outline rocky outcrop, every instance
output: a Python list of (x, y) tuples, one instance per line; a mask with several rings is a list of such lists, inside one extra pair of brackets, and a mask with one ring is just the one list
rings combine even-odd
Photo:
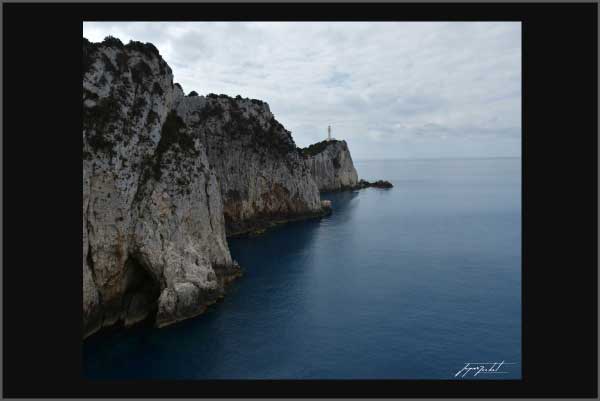
[(231, 256), (225, 237), (257, 230), (282, 222), (323, 215), (331, 212), (331, 205), (322, 204), (317, 186), (300, 150), (296, 146), (290, 134), (274, 117), (266, 103), (253, 99), (233, 98), (223, 95), (198, 96), (195, 91), (185, 96), (181, 87), (173, 82), (172, 72), (153, 45), (134, 42), (125, 45), (110, 36), (101, 43), (83, 42), (83, 331), (84, 337), (104, 327), (118, 323), (128, 325), (150, 319), (159, 327), (197, 315), (224, 294), (225, 286), (242, 272)]
[(176, 108), (177, 113), (190, 128), (206, 149), (209, 162), (219, 176), (227, 235), (237, 235), (266, 228), (274, 223), (322, 215), (324, 211), (320, 203), (319, 190), (289, 132), (274, 118), (267, 103), (253, 99), (212, 94), (207, 96), (190, 96), (182, 98)]
[(331, 192), (355, 188), (358, 183), (358, 176), (355, 168), (353, 164), (352, 158), (346, 142), (337, 140), (326, 140), (321, 142), (314, 144), (302, 150), (305, 158), (305, 162), (311, 172), (311, 174), (321, 192)]
[(361, 179), (355, 187), (355, 189), (362, 189), (371, 187), (375, 188), (386, 189), (393, 188), (393, 184), (388, 181), (384, 180), (379, 180), (372, 182), (371, 182)]
[(313, 144), (301, 150), (305, 159), (305, 163), (308, 167), (318, 187), (320, 192), (332, 192), (363, 189), (371, 187), (385, 189), (394, 187), (389, 181), (379, 180), (373, 182), (369, 182), (363, 179), (359, 180), (349, 149), (345, 141), (333, 140), (327, 140)]
[(160, 326), (196, 315), (223, 294), (225, 284), (241, 272), (231, 257), (226, 240), (222, 198), (217, 175), (209, 163), (204, 144), (173, 110), (180, 96), (173, 84), (172, 72), (153, 45), (134, 42), (124, 45), (116, 39), (108, 38), (103, 43), (93, 44), (84, 39), (83, 48), (83, 330), (84, 336), (118, 322), (129, 325), (150, 317)]

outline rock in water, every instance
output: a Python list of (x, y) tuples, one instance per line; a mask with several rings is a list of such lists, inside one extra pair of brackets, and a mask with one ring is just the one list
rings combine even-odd
[(350, 189), (354, 189), (358, 183), (358, 176), (349, 150), (346, 141), (332, 140), (327, 140), (314, 144), (302, 150), (305, 158), (305, 162), (311, 172), (312, 176), (321, 192), (331, 192)]
[(108, 38), (100, 44), (83, 40), (83, 336), (118, 322), (128, 325), (150, 317), (160, 326), (196, 315), (222, 295), (225, 283), (241, 273), (238, 265), (232, 260), (226, 240), (222, 198), (217, 174), (209, 163), (204, 142), (194, 136), (194, 132), (174, 111), (175, 104), (182, 97), (173, 81), (172, 72), (153, 45), (134, 42), (124, 45), (117, 39)]
[(329, 215), (332, 211), (332, 202), (329, 200), (321, 200), (321, 204), (324, 211), (325, 210)]
[(372, 187), (374, 188), (387, 189), (392, 188), (393, 186), (389, 181), (383, 180), (379, 180), (372, 182), (367, 181), (361, 179), (358, 184), (357, 183), (356, 189), (360, 189)]

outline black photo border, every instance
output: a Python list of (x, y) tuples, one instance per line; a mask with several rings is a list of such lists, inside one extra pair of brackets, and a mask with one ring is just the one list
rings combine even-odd
[[(8, 397), (134, 397), (153, 398), (176, 397), (288, 397), (334, 397), (353, 398), (376, 397), (497, 397), (597, 397), (598, 249), (598, 119), (598, 3), (348, 3), (218, 3), (86, 3), (3, 3), (3, 135), (2, 139), (3, 221), (2, 261), (3, 307), (3, 396)], [(88, 381), (82, 377), (81, 366), (81, 154), (78, 133), (81, 128), (81, 36), (83, 20), (138, 21), (218, 20), (421, 21), (522, 21), (522, 243), (522, 380), (477, 381), (457, 380), (325, 380)]]

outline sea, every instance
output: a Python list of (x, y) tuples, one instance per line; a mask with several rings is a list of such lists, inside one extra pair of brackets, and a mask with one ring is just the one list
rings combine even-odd
[(360, 177), (368, 180), (385, 179), (393, 183), (393, 188), (322, 194), (322, 199), (332, 200), (333, 213), (325, 218), (286, 224), (253, 238), (232, 239), (228, 242), (233, 257), (243, 267), (245, 275), (231, 286), (225, 298), (198, 317), (161, 329), (146, 325), (97, 333), (83, 342), (83, 375), (89, 379), (398, 379), (499, 380), (521, 379), (521, 158), (492, 158), (488, 159), (449, 159), (354, 161)]

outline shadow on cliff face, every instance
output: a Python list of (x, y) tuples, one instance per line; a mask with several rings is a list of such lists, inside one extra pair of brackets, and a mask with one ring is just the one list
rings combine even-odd
[(94, 311), (98, 316), (90, 320), (87, 326), (84, 326), (84, 344), (92, 338), (110, 336), (121, 331), (125, 328), (136, 327), (150, 327), (154, 326), (158, 305), (158, 299), (160, 295), (160, 284), (145, 266), (133, 255), (129, 255), (124, 263), (122, 279), (119, 285), (120, 296), (114, 300), (106, 303)]
[(123, 308), (125, 312), (124, 325), (128, 326), (148, 319), (153, 321), (156, 315), (160, 293), (160, 285), (147, 269), (133, 257), (130, 256), (125, 263), (125, 278), (124, 285), (126, 289), (123, 299)]

